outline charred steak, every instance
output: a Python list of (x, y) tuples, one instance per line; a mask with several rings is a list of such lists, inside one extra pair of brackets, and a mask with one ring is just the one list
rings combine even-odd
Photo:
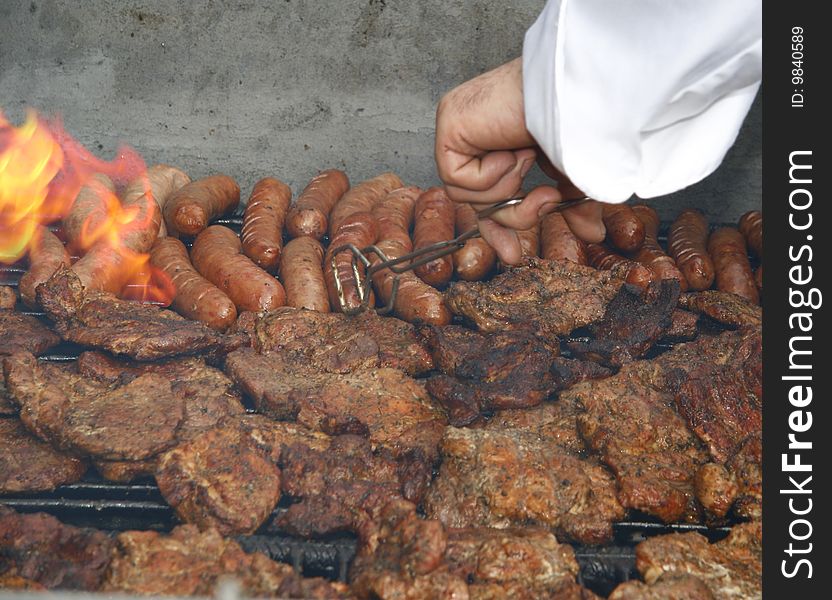
[(50, 349), (60, 343), (60, 337), (48, 329), (35, 317), (7, 310), (0, 310), (0, 357), (14, 354), (18, 352), (27, 352), (37, 355), (43, 354)]

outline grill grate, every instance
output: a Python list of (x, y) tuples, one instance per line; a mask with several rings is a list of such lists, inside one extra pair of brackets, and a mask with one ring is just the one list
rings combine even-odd
[[(147, 480), (124, 484), (106, 482), (91, 469), (82, 482), (59, 487), (54, 492), (0, 497), (0, 503), (21, 512), (47, 512), (72, 525), (102, 529), (113, 533), (133, 529), (168, 531), (178, 523), (172, 509), (166, 504), (154, 482)], [(709, 528), (701, 525), (660, 523), (645, 515), (631, 515), (633, 520), (614, 524), (614, 543), (603, 547), (574, 546), (576, 558), (580, 566), (580, 583), (597, 593), (606, 596), (620, 583), (638, 576), (635, 566), (635, 545), (648, 537), (675, 532), (699, 532), (715, 542), (729, 533), (730, 527)], [(245, 550), (262, 552), (274, 560), (292, 565), (299, 573), (311, 577), (318, 576), (346, 582), (349, 566), (356, 549), (356, 538), (348, 534), (309, 540), (286, 535), (273, 524), (276, 517), (286, 510), (287, 502), (283, 499), (265, 525), (255, 534), (235, 538)], [(72, 343), (63, 343), (39, 359), (44, 361), (69, 362), (76, 360), (83, 348)], [(0, 265), (0, 285), (17, 286), (19, 278), (25, 273), (25, 265), (19, 263), (14, 265)], [(215, 221), (240, 232), (242, 217), (232, 217)], [(23, 313), (43, 318), (45, 313), (28, 309), (21, 304), (16, 309)], [(669, 349), (673, 345), (663, 344), (655, 349), (656, 353)]]

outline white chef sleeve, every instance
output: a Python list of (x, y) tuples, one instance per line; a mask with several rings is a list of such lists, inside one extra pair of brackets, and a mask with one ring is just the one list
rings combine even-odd
[(553, 163), (590, 197), (609, 202), (623, 202), (633, 194), (643, 197), (661, 196), (695, 183), (715, 171), (733, 143), (760, 85), (762, 54), (761, 0), (549, 0), (537, 21), (526, 33), (523, 51), (523, 80), (527, 128)]

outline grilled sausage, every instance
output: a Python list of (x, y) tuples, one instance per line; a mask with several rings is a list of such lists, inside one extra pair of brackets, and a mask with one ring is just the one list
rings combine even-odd
[(611, 270), (621, 265), (626, 265), (627, 273), (626, 278), (626, 282), (642, 288), (647, 288), (655, 276), (650, 268), (638, 262), (617, 254), (602, 244), (587, 244), (587, 254), (590, 266), (600, 270)]
[(349, 189), (349, 181), (345, 172), (335, 169), (331, 169), (322, 172), (315, 176), (301, 193), (287, 217), (287, 229), (290, 237), (295, 238), (303, 236), (310, 236), (317, 240), (321, 240), (328, 230), (328, 223), (330, 214), (334, 206)]
[[(353, 255), (349, 250), (333, 254), (334, 250), (343, 245), (351, 243), (360, 250), (375, 243), (377, 238), (378, 227), (374, 216), (368, 212), (358, 212), (350, 215), (342, 221), (332, 239), (324, 261), (324, 274), (329, 296), (330, 304), (333, 310), (341, 310), (335, 278), (332, 267), (332, 260), (334, 256), (338, 278), (342, 285), (342, 291), (346, 309), (356, 309), (362, 304), (358, 286), (352, 268)], [(359, 263), (358, 270), (360, 274), (364, 275), (364, 267)], [(369, 306), (373, 305), (372, 298)]]
[(740, 231), (744, 237), (749, 248), (761, 259), (763, 255), (762, 228), (762, 212), (757, 210), (745, 213), (740, 219), (738, 225)]
[(35, 290), (37, 286), (48, 280), (61, 264), (68, 267), (72, 264), (70, 257), (61, 240), (45, 227), (39, 226), (36, 236), (28, 251), (29, 270), (19, 280), (19, 289), (20, 297), (26, 305), (32, 308), (37, 306)]
[(329, 235), (332, 239), (344, 219), (357, 212), (371, 212), (375, 204), (386, 196), (390, 191), (403, 186), (402, 182), (394, 173), (384, 173), (350, 188), (334, 206), (329, 216)]
[[(90, 241), (82, 239), (98, 229), (107, 219), (107, 206), (115, 196), (115, 186), (109, 177), (103, 174), (95, 174), (81, 187), (70, 209), (62, 221), (62, 228), (70, 248), (77, 250), (85, 250), (91, 245)], [(88, 235), (84, 236), (85, 231)]]
[(157, 239), (150, 253), (150, 263), (168, 276), (173, 284), (176, 291), (172, 304), (173, 308), (185, 317), (203, 322), (213, 329), (222, 331), (235, 323), (237, 314), (235, 306), (231, 299), (217, 287), (199, 274), (192, 264), (186, 248), (182, 242), (172, 237)]
[(708, 250), (715, 266), (717, 289), (739, 295), (754, 303), (759, 303), (759, 295), (749, 261), (744, 237), (737, 229), (730, 227), (724, 227), (712, 232), (708, 242)]
[[(149, 168), (144, 177), (140, 177), (131, 182), (125, 189), (123, 199), (123, 204), (131, 204), (147, 193), (154, 199), (163, 213), (165, 204), (174, 193), (191, 181), (188, 175), (179, 169), (168, 165), (158, 164)], [(160, 225), (158, 237), (163, 239), (167, 234), (167, 229), (163, 219)]]
[(290, 188), (282, 182), (273, 178), (264, 178), (257, 182), (253, 188), (244, 214), (241, 237), (244, 254), (262, 269), (273, 273), (279, 265), (283, 243), (283, 226), (292, 195)]
[(627, 253), (635, 252), (642, 246), (645, 236), (644, 225), (630, 206), (626, 204), (611, 204), (603, 203), (602, 208), (602, 217), (606, 230), (606, 241), (614, 248)]
[(242, 245), (238, 236), (231, 230), (223, 226), (215, 225), (207, 228), (198, 235), (191, 250), (191, 260), (197, 271), (227, 295), (235, 305), (238, 311), (267, 311), (285, 305), (286, 297), (285, 292), (279, 281), (261, 269), (242, 253)]
[(181, 188), (169, 198), (164, 207), (164, 217), (169, 235), (176, 237), (181, 236), (195, 236), (205, 229), (211, 220), (235, 210), (240, 201), (240, 188), (233, 179), (225, 175), (215, 175), (194, 181)]
[(631, 207), (645, 227), (645, 238), (642, 247), (631, 257), (636, 261), (650, 268), (657, 280), (672, 279), (678, 280), (682, 291), (687, 290), (687, 282), (672, 257), (666, 254), (658, 242), (659, 219), (655, 209), (645, 205), (636, 205)]
[[(439, 242), (448, 241), (454, 237), (455, 208), (452, 202), (443, 188), (439, 187), (434, 187), (425, 191), (417, 198), (414, 211), (413, 246), (416, 251)], [(449, 282), (453, 274), (453, 256), (449, 254), (419, 266), (414, 271), (417, 276), (427, 283), (435, 287), (442, 287)]]
[(280, 266), (280, 276), (286, 291), (288, 306), (307, 309), (325, 313), (330, 311), (328, 296), (323, 270), (324, 250), (321, 244), (314, 237), (302, 236), (292, 240), (285, 246)]
[[(475, 237), (466, 241), (463, 247), (456, 251), (453, 255), (453, 265), (458, 277), (466, 281), (477, 281), (483, 279), (494, 267), (497, 257), (496, 252), (482, 237)], [(455, 210), (455, 217), (456, 221), (455, 230), (457, 236), (477, 227), (478, 223), (476, 211), (468, 203), (456, 203)]]
[(707, 241), (709, 233), (709, 227), (707, 221), (700, 211), (693, 209), (683, 210), (671, 225), (668, 236), (668, 251), (684, 276), (690, 290), (698, 291), (708, 289), (712, 286), (715, 276), (713, 263), (707, 251)]
[(563, 216), (558, 211), (545, 216), (541, 223), (541, 257), (548, 260), (568, 260), (583, 265), (588, 265), (585, 243), (574, 235)]
[[(390, 259), (397, 258), (413, 250), (409, 230), (413, 220), (415, 203), (421, 192), (417, 187), (403, 187), (391, 192), (375, 205), (373, 213), (377, 220), (379, 231), (379, 240), (376, 244)], [(399, 285), (394, 306), (394, 313), (400, 318), (409, 322), (421, 322), (439, 325), (449, 324), (452, 316), (444, 303), (442, 293), (420, 280), (413, 272), (407, 271), (398, 275)], [(373, 281), (376, 292), (385, 305), (390, 301), (396, 275), (387, 268), (374, 274)], [(370, 260), (375, 264), (382, 260), (374, 255)]]

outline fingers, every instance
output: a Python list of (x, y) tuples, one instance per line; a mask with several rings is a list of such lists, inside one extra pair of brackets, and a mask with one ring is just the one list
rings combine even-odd
[(589, 201), (564, 210), (563, 215), (573, 233), (582, 240), (589, 243), (599, 243), (603, 241), (606, 233), (602, 218), (602, 204), (596, 201)]
[(522, 249), (516, 231), (505, 227), (497, 223), (489, 218), (479, 220), (479, 230), (481, 235), (496, 252), (503, 263), (510, 265), (517, 265), (522, 259)]
[[(518, 230), (528, 229), (534, 225), (545, 215), (555, 208), (562, 198), (557, 188), (550, 186), (540, 186), (529, 192), (521, 203), (503, 208), (489, 217), (502, 226)], [(474, 206), (475, 210), (485, 210), (486, 206)]]
[(454, 201), (470, 203), (475, 206), (479, 204), (489, 205), (513, 196), (521, 190), (524, 177), (534, 165), (535, 153), (533, 149), (526, 148), (513, 151), (498, 151), (490, 152), (479, 158), (475, 157), (469, 158), (467, 163), (448, 176), (443, 177), (449, 197)]

